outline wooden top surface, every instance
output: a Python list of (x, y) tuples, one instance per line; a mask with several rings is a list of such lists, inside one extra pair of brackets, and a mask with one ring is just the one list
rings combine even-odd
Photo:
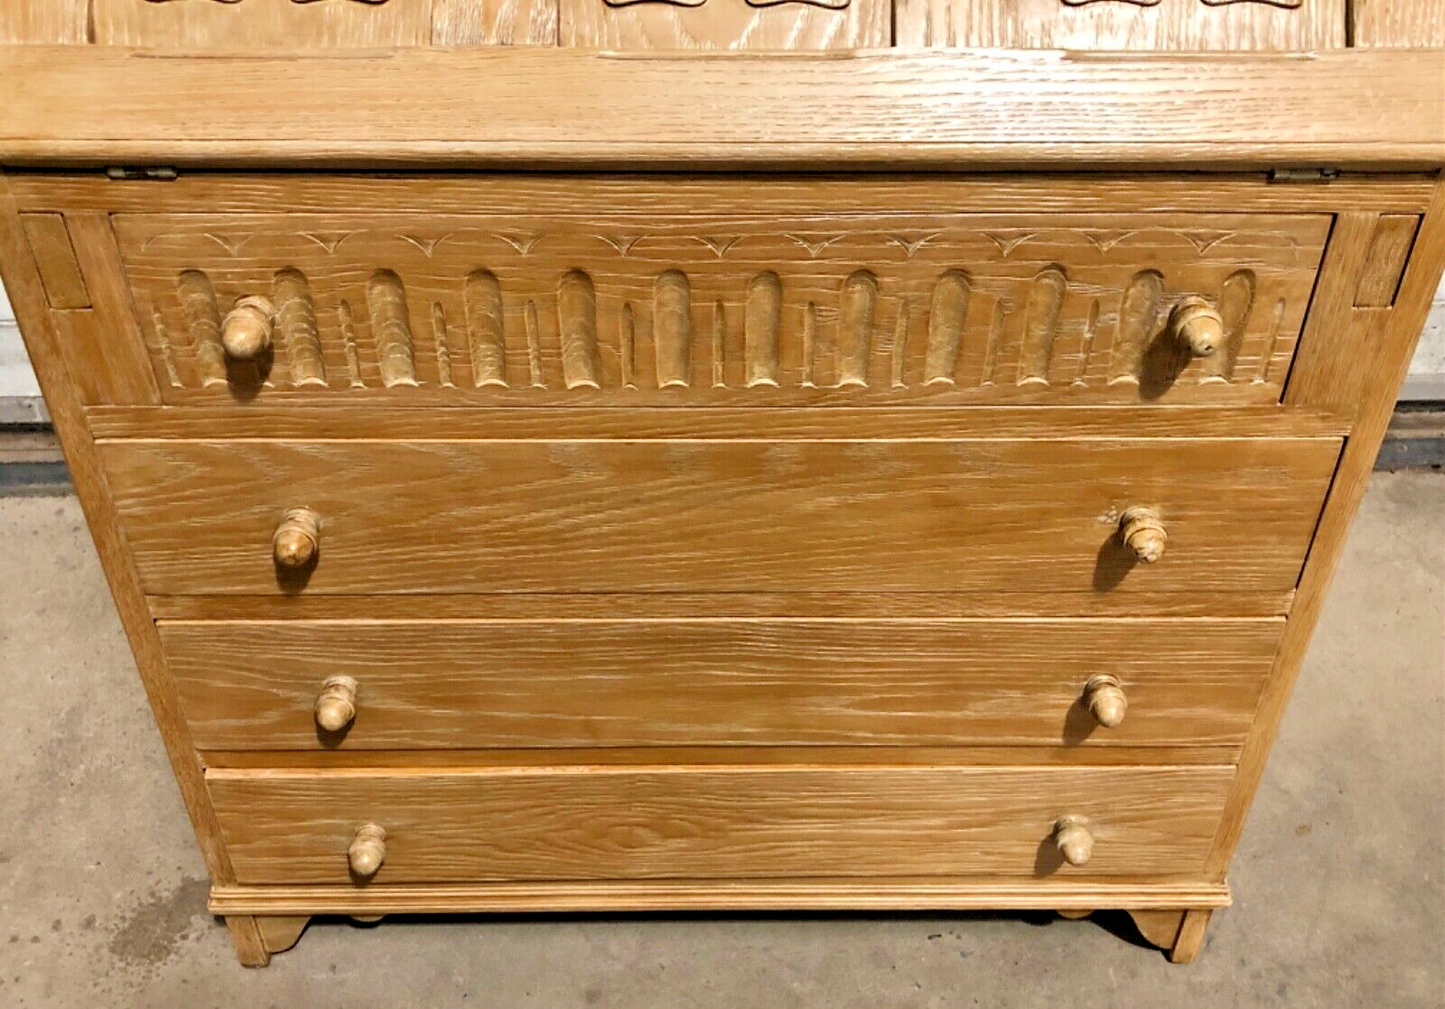
[(1126, 167), (1185, 169), (1337, 165), (1354, 168), (1431, 169), (1445, 165), (1445, 53), (1440, 50), (1343, 50), (1310, 54), (1134, 54), (984, 50), (766, 54), (607, 53), (545, 48), (419, 49), (303, 55), (220, 54), (71, 46), (0, 46), (0, 164), (11, 166), (150, 164), (216, 167), (367, 167), (920, 168), (979, 169)]

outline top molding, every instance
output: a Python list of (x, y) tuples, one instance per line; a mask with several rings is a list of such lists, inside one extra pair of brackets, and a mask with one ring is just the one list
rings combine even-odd
[(1132, 168), (1231, 170), (1288, 167), (1433, 170), (1445, 165), (1445, 56), (1438, 50), (1346, 50), (1307, 54), (1132, 54), (991, 50), (766, 54), (616, 53), (520, 48), (290, 54), (172, 52), (104, 47), (0, 46), (0, 165), (32, 167), (155, 165), (218, 168), (330, 167), (365, 168), (591, 167), (596, 168), (944, 169), (957, 170)]

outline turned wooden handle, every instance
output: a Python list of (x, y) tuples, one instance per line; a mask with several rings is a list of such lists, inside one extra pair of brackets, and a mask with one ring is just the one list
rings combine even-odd
[(259, 296), (249, 296), (239, 299), (223, 320), (221, 340), (225, 352), (231, 357), (238, 360), (251, 360), (265, 352), (271, 344), (275, 313), (275, 308), (269, 299)]
[(384, 862), (386, 851), (385, 841), (386, 835), (385, 828), (373, 823), (364, 825), (357, 830), (348, 849), (348, 861), (351, 872), (358, 877), (367, 878), (375, 875)]
[(1094, 840), (1087, 817), (1075, 815), (1065, 815), (1055, 823), (1054, 838), (1058, 848), (1065, 861), (1074, 866), (1084, 866), (1091, 858)]
[(1167, 540), (1167, 533), (1157, 510), (1147, 507), (1131, 507), (1124, 512), (1120, 524), (1120, 534), (1125, 544), (1137, 559), (1144, 563), (1155, 563), (1163, 556)]
[(354, 678), (342, 674), (327, 678), (314, 705), (315, 720), (322, 729), (329, 732), (339, 732), (352, 722), (356, 714), (356, 695), (358, 684)]
[(1127, 711), (1127, 698), (1117, 677), (1105, 674), (1092, 676), (1086, 686), (1084, 696), (1087, 707), (1098, 723), (1105, 728), (1114, 728), (1121, 724)]
[(319, 516), (309, 508), (294, 508), (287, 511), (273, 535), (273, 553), (276, 564), (282, 568), (297, 569), (312, 563), (319, 551), (320, 521)]
[(1223, 345), (1225, 338), (1224, 322), (1219, 312), (1205, 299), (1195, 296), (1184, 299), (1174, 310), (1170, 319), (1170, 328), (1175, 338), (1196, 356), (1205, 357), (1212, 355)]

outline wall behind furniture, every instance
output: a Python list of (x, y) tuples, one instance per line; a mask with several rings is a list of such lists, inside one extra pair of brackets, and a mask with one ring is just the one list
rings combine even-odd
[[(34, 411), (39, 391), (16, 327), (11, 307), (0, 289), (0, 423), (26, 421)], [(1411, 369), (1410, 377), (1402, 393), (1402, 399), (1445, 401), (1445, 283), (1442, 283)]]

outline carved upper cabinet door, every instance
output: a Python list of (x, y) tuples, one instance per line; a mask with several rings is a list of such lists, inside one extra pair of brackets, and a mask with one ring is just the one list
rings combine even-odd
[(891, 39), (890, 0), (561, 0), (560, 42), (564, 46), (607, 49), (800, 50), (839, 49), (889, 46)]
[(395, 46), (520, 44), (556, 45), (558, 0), (91, 0), (95, 42), (102, 44), (238, 49), (386, 48)]
[(1346, 0), (895, 0), (896, 43), (900, 46), (1046, 48), (1097, 50), (1303, 50), (1344, 47), (1346, 40)]

